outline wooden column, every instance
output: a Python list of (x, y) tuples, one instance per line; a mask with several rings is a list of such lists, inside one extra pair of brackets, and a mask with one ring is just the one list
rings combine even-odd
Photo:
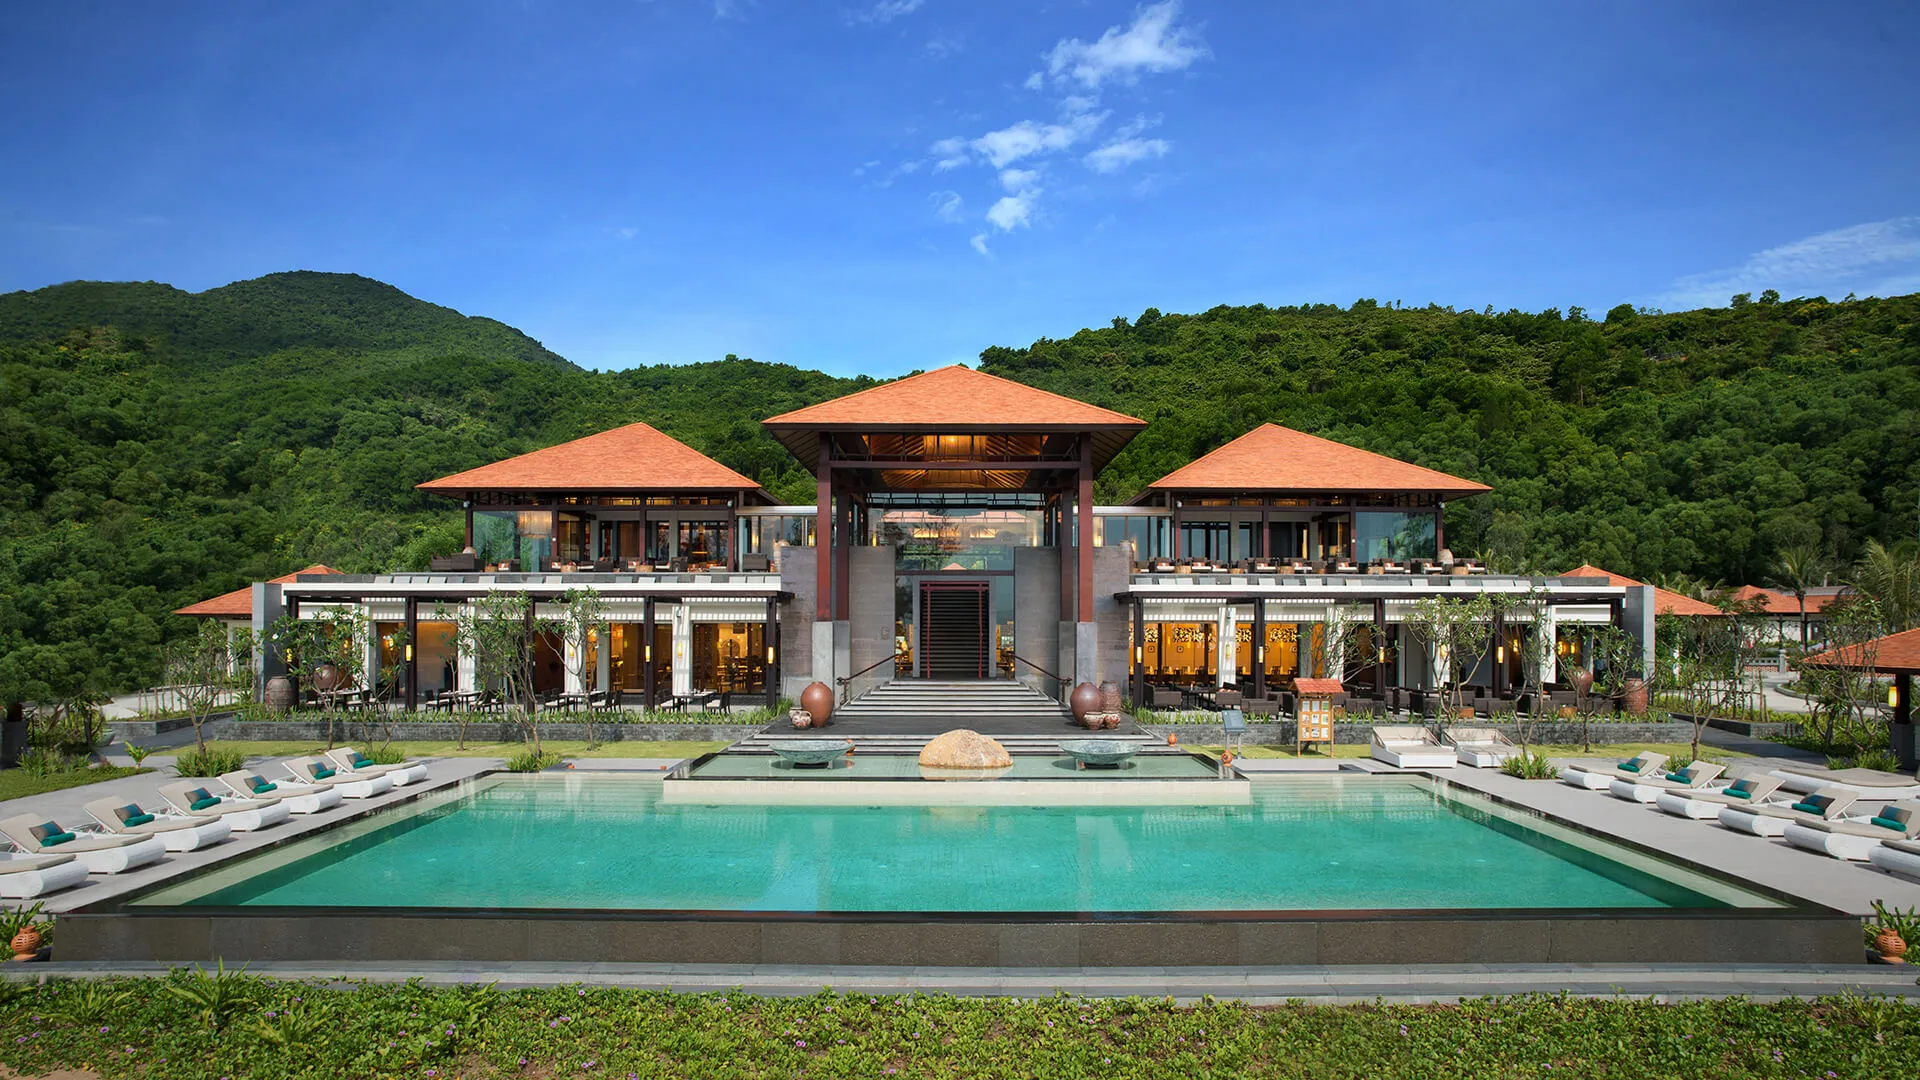
[(1265, 600), (1256, 596), (1253, 602), (1253, 613), (1252, 630), (1254, 646), (1253, 653), (1253, 696), (1257, 699), (1266, 697), (1265, 666), (1264, 652), (1267, 639), (1266, 631)]
[(645, 711), (652, 712), (655, 700), (655, 672), (652, 653), (655, 635), (655, 599), (647, 596), (643, 601), (642, 646), (641, 654), (643, 671), (643, 706)]
[[(1082, 434), (1080, 444), (1080, 463), (1078, 473), (1078, 538), (1077, 547), (1079, 562), (1077, 569), (1078, 622), (1090, 624), (1093, 620), (1093, 582), (1094, 578), (1093, 539), (1094, 526), (1092, 449), (1090, 436)], [(1083, 665), (1076, 652), (1076, 665)]]
[(473, 512), (470, 498), (464, 504), (465, 516), (465, 548), (470, 549), (474, 548), (473, 533)]
[(1074, 519), (1068, 508), (1072, 495), (1072, 484), (1062, 485), (1059, 494), (1059, 520), (1057, 546), (1060, 553), (1059, 568), (1059, 590), (1060, 594), (1059, 617), (1062, 622), (1070, 621), (1070, 615), (1074, 610), (1073, 584), (1077, 579), (1077, 547), (1069, 542)]
[(1132, 601), (1132, 618), (1133, 632), (1132, 636), (1133, 684), (1133, 699), (1136, 709), (1144, 704), (1147, 697), (1147, 680), (1144, 657), (1144, 605), (1142, 599), (1135, 597)]
[(1892, 712), (1892, 724), (1912, 724), (1910, 696), (1912, 691), (1912, 675), (1904, 673), (1894, 676), (1894, 683), (1896, 700)]
[(1496, 699), (1503, 699), (1506, 695), (1506, 665), (1501, 658), (1505, 652), (1505, 633), (1504, 612), (1496, 611), (1492, 619), (1492, 643), (1491, 658), (1492, 662), (1491, 695)]
[(842, 490), (835, 516), (835, 538), (833, 572), (833, 590), (834, 596), (833, 617), (836, 621), (850, 619), (851, 550), (855, 543), (854, 512), (852, 491)]
[(524, 704), (529, 714), (534, 713), (538, 695), (534, 689), (535, 659), (536, 650), (534, 632), (535, 613), (538, 601), (529, 594), (524, 616), (524, 624), (523, 633), (526, 651), (523, 675), (528, 699)]
[(763, 632), (763, 641), (766, 662), (763, 675), (766, 692), (766, 703), (769, 708), (775, 707), (779, 699), (780, 684), (779, 669), (779, 644), (778, 597), (768, 597), (766, 607), (766, 617)]
[(1387, 629), (1384, 598), (1376, 598), (1373, 602), (1374, 689), (1375, 696), (1384, 700), (1386, 685), (1386, 664), (1382, 658), (1385, 650)]
[(831, 459), (831, 438), (827, 433), (820, 433), (818, 441), (818, 458), (816, 469), (816, 620), (826, 622), (832, 621), (832, 540), (834, 521), (832, 514)]
[(406, 644), (404, 648), (405, 710), (410, 713), (417, 710), (418, 639), (418, 597), (410, 596), (405, 599), (404, 611)]
[(1444, 533), (1444, 501), (1437, 503), (1437, 508), (1434, 514), (1436, 539), (1435, 558), (1439, 558), (1439, 552), (1446, 548)]

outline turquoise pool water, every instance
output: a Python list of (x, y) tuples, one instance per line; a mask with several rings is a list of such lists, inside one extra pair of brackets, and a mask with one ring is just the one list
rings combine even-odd
[(726, 807), (662, 805), (658, 779), (580, 775), (485, 778), (458, 795), (437, 796), (248, 858), (146, 895), (136, 905), (512, 908), (822, 912), (1076, 912), (1776, 906), (1771, 902), (1479, 801), (1449, 795), (1427, 780), (1384, 777), (1306, 777), (1255, 783), (1252, 806), (1219, 808)]

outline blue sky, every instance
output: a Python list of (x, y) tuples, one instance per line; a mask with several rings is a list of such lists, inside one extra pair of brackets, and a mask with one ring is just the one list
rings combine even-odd
[(0, 291), (81, 278), (160, 280), (194, 291), (287, 268), (359, 272), (460, 311), (503, 319), (588, 367), (714, 359), (729, 352), (841, 373), (900, 374), (1157, 308), (1391, 300), (1478, 308), (1722, 304), (1736, 291), (1839, 295), (1920, 291), (1920, 9), (1896, 3), (1340, 4), (1222, 3), (688, 0), (560, 3), (216, 4), (64, 3), (15, 7), (1, 36)]

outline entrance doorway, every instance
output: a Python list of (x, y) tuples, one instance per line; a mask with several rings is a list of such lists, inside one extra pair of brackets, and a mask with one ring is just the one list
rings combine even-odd
[(922, 581), (920, 601), (920, 676), (929, 679), (983, 679), (989, 676), (989, 586), (987, 582)]

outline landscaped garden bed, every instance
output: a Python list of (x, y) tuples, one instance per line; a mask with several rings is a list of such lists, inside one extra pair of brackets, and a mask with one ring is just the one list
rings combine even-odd
[(1764, 1004), (1735, 1000), (1676, 1004), (1544, 997), (1475, 1000), (1458, 1005), (1248, 1006), (1210, 1001), (1187, 1007), (1161, 1000), (1007, 999), (819, 994), (802, 998), (762, 998), (739, 993), (695, 995), (569, 986), (504, 992), (489, 988), (297, 983), (177, 971), (166, 978), (14, 986), (0, 1012), (8, 1037), (0, 1041), (0, 1064), (29, 1077), (59, 1068), (87, 1068), (106, 1078), (479, 1078), (586, 1076), (637, 1077), (1340, 1077), (1367, 1078), (1646, 1077), (1804, 1077), (1850, 1080), (1911, 1075), (1920, 1054), (1920, 1025), (1908, 1003), (1857, 997)]

